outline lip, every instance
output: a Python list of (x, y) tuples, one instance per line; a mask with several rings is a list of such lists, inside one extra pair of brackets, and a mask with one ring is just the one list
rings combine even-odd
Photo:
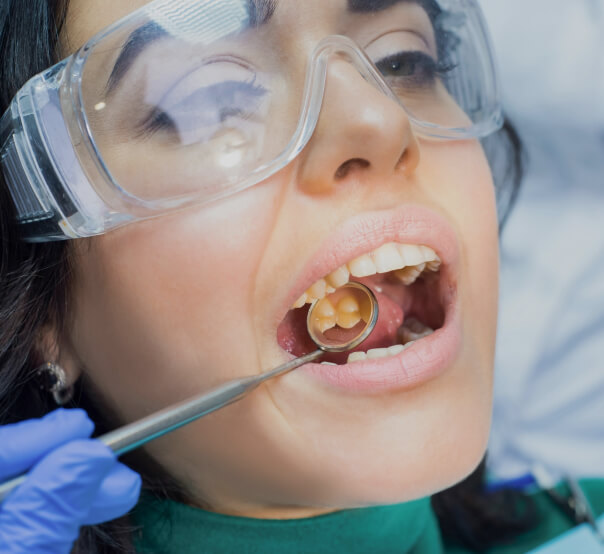
[[(360, 255), (374, 250), (386, 242), (395, 242), (426, 245), (432, 248), (442, 260), (439, 292), (445, 312), (444, 325), (429, 336), (419, 340), (397, 356), (373, 359), (335, 366), (322, 365), (318, 363), (308, 364), (297, 370), (324, 384), (337, 389), (353, 392), (376, 393), (414, 388), (444, 373), (453, 363), (461, 349), (462, 337), (460, 315), (457, 300), (457, 282), (459, 263), (459, 247), (455, 232), (447, 220), (439, 214), (425, 207), (416, 205), (407, 205), (393, 210), (364, 213), (348, 220), (331, 235), (305, 265), (280, 311), (282, 319), (298, 297), (316, 281), (342, 265)], [(286, 353), (292, 359), (293, 355)]]

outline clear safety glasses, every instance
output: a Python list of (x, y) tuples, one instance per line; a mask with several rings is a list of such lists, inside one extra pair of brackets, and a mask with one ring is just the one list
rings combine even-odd
[(307, 144), (320, 118), (325, 89), (329, 86), (330, 69), (343, 62), (353, 68), (348, 95), (365, 81), (392, 101), (392, 109), (404, 109), (416, 134), (435, 140), (482, 138), (498, 129), (502, 122), (497, 80), (488, 35), (476, 0), (324, 0), (267, 2), (260, 0), (159, 0), (149, 3), (98, 34), (72, 56), (33, 78), (20, 90), (0, 122), (0, 160), (27, 240), (44, 241), (95, 235), (125, 224), (191, 205), (213, 201), (254, 185), (290, 163)]

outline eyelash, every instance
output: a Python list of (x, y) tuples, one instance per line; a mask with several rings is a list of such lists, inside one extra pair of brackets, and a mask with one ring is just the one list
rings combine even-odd
[[(138, 127), (138, 135), (142, 137), (149, 137), (160, 131), (169, 132), (176, 132), (176, 125), (171, 117), (164, 111), (155, 106)], [(255, 83), (255, 76), (247, 81), (227, 81), (199, 89), (198, 91), (224, 88), (229, 86), (233, 87), (227, 92), (232, 95), (241, 93), (246, 95), (251, 98), (260, 98), (268, 92), (263, 86)], [(231, 106), (222, 106), (220, 113), (220, 121), (222, 122), (231, 117), (240, 117), (244, 119), (248, 119), (250, 114), (239, 108)], [(218, 98), (225, 95), (213, 95)]]
[(172, 119), (163, 111), (155, 107), (140, 125), (138, 135), (143, 136), (150, 136), (162, 130), (175, 130), (176, 127)]
[[(433, 84), (437, 76), (441, 76), (453, 69), (453, 66), (444, 64), (435, 60), (430, 56), (423, 52), (419, 51), (402, 51), (377, 61), (375, 64), (378, 69), (387, 80), (389, 78), (397, 80), (396, 84), (403, 84), (408, 87), (419, 88), (424, 86)], [(405, 75), (392, 75), (392, 71), (398, 71), (405, 63), (411, 66), (412, 72)], [(418, 75), (416, 69), (420, 68), (421, 74)], [(398, 83), (399, 80), (405, 83)]]
[[(376, 66), (385, 78), (395, 80), (393, 84), (406, 87), (419, 89), (433, 84), (437, 76), (442, 76), (453, 70), (455, 66), (437, 61), (427, 54), (421, 51), (402, 51), (374, 62)], [(161, 131), (168, 132), (176, 132), (176, 125), (167, 113), (158, 108), (153, 108), (138, 127), (138, 135), (147, 138)], [(267, 91), (264, 87), (255, 83), (255, 76), (247, 81), (229, 81), (212, 85), (205, 89), (220, 88), (230, 85), (234, 88), (229, 91), (232, 95), (240, 93), (245, 94), (252, 98), (262, 97)], [(231, 117), (240, 117), (245, 119), (247, 115), (244, 110), (223, 105), (221, 112), (221, 122)], [(411, 74), (399, 76), (388, 74), (392, 71), (397, 71), (396, 64), (410, 64), (412, 70)], [(421, 72), (418, 76), (416, 71), (418, 67)]]

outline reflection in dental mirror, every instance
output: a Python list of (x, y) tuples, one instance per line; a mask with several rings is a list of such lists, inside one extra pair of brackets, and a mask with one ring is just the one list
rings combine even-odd
[(369, 336), (377, 321), (378, 313), (378, 306), (377, 301), (370, 289), (360, 283), (350, 282), (335, 291), (316, 301), (312, 304), (307, 317), (307, 328), (310, 336), (321, 350), (329, 352), (342, 352), (354, 348)]

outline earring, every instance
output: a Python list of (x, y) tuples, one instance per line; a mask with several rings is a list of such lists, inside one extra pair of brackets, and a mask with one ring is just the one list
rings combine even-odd
[(54, 399), (57, 405), (63, 405), (67, 403), (72, 399), (73, 393), (73, 387), (67, 384), (67, 377), (65, 372), (62, 367), (54, 363), (48, 362), (39, 367), (36, 371), (36, 376), (40, 381), (42, 390), (52, 393)]

